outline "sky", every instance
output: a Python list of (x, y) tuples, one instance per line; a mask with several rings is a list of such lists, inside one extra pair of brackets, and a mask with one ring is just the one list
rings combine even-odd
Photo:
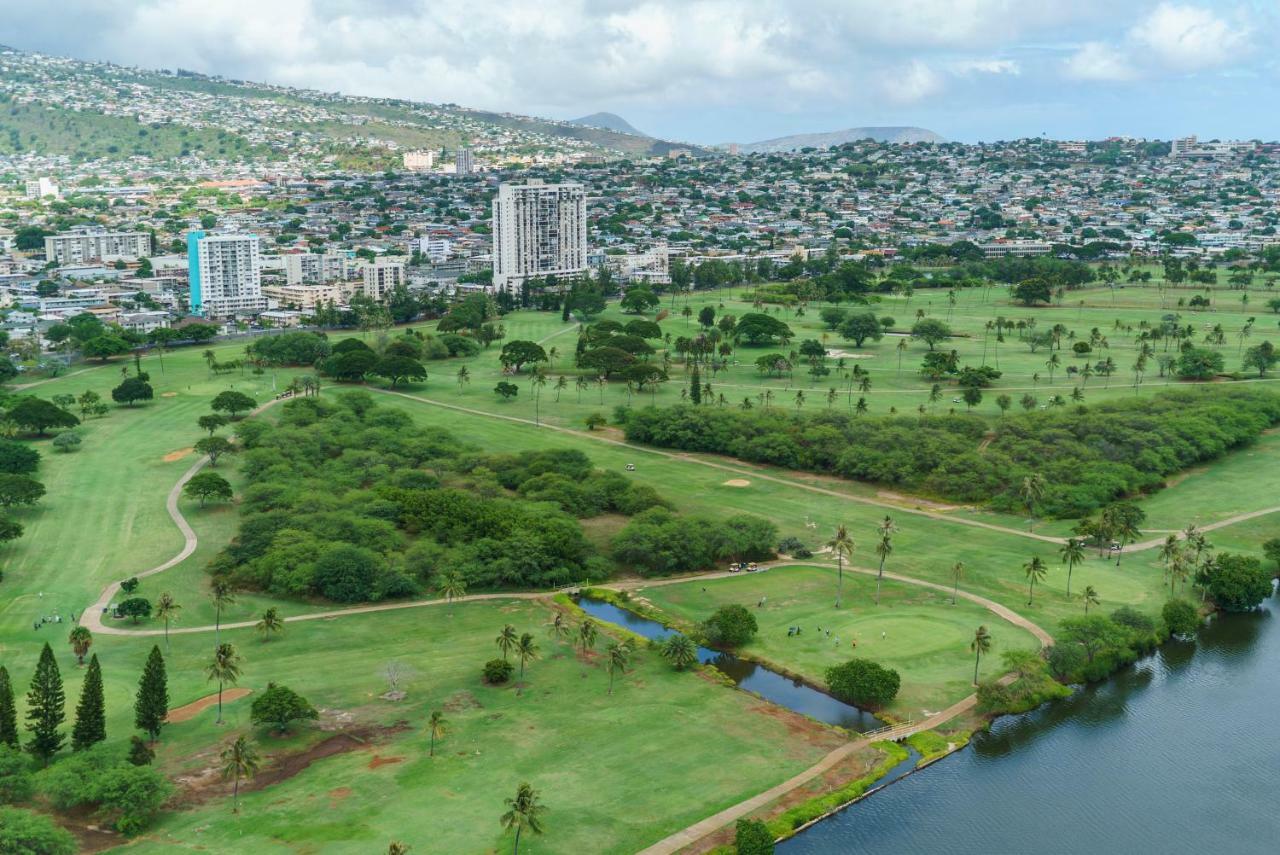
[(1280, 0), (639, 0), (167, 0), (0, 0), (0, 42), (17, 48), (153, 68), (182, 68), (224, 76), (364, 95), (386, 96), (567, 119), (598, 111), (616, 112), (650, 135), (698, 143), (750, 142), (789, 134), (876, 125), (914, 125), (966, 143), (1043, 135), (1058, 139), (1099, 139), (1111, 136), (1280, 139), (1280, 64), (1273, 46), (1280, 43)]

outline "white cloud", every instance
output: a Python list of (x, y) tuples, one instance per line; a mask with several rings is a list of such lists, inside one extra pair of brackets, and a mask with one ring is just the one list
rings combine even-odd
[(1088, 42), (1081, 46), (1066, 62), (1065, 69), (1067, 76), (1078, 80), (1099, 81), (1125, 81), (1135, 79), (1138, 71), (1119, 50), (1101, 42)]
[(1138, 48), (1149, 52), (1153, 58), (1169, 68), (1180, 71), (1194, 71), (1221, 66), (1239, 60), (1241, 53), (1250, 49), (1250, 33), (1247, 27), (1234, 25), (1204, 8), (1163, 2), (1129, 32), (1129, 39)]
[(948, 68), (952, 73), (960, 75), (981, 74), (1019, 76), (1022, 72), (1022, 67), (1017, 61), (1008, 59), (968, 59), (950, 62)]
[(905, 66), (882, 73), (880, 80), (880, 89), (886, 99), (896, 104), (914, 104), (942, 91), (944, 87), (943, 77), (928, 65), (920, 60), (913, 60)]

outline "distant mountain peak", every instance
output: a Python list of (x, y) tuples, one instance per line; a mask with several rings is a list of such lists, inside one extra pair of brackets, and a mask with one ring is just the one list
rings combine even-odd
[(597, 112), (580, 118), (569, 120), (570, 123), (600, 129), (629, 134), (641, 137), (648, 137), (650, 136), (637, 129), (624, 119), (616, 114), (609, 112)]
[(906, 126), (882, 126), (878, 127), (860, 127), (834, 131), (793, 135), (739, 145), (739, 151), (744, 154), (763, 153), (777, 153), (806, 148), (828, 148), (855, 141), (869, 139), (874, 141), (900, 144), (926, 142), (945, 142), (944, 138), (932, 131), (923, 128)]

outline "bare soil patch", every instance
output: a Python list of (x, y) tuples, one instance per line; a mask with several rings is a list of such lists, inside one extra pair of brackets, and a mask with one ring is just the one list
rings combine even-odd
[(388, 765), (392, 765), (404, 762), (405, 758), (401, 756), (383, 757), (375, 754), (368, 764), (368, 768), (372, 770)]
[(86, 807), (82, 807), (65, 813), (52, 814), (51, 818), (76, 838), (78, 853), (96, 853), (106, 851), (119, 846), (124, 842), (124, 838), (115, 832), (95, 824), (93, 817), (94, 809)]
[(920, 508), (931, 511), (942, 512), (957, 510), (960, 506), (933, 501), (914, 496), (908, 496), (889, 491), (877, 491), (876, 497), (884, 500)]
[(731, 479), (723, 482), (723, 486), (739, 488), (749, 487), (751, 483), (749, 479)]
[(176, 450), (164, 455), (163, 462), (174, 462), (185, 457), (194, 451), (194, 448), (190, 447), (182, 449)]
[(166, 398), (170, 398), (175, 397), (179, 394), (176, 392), (169, 392), (161, 393), (161, 397)]
[[(167, 723), (178, 723), (190, 720), (206, 709), (218, 705), (218, 694), (213, 694), (189, 704), (170, 710), (166, 718)], [(222, 697), (223, 704), (230, 702), (249, 695), (253, 690), (246, 688), (237, 687), (224, 690)]]
[(452, 713), (456, 713), (472, 709), (482, 709), (482, 705), (475, 696), (468, 691), (463, 690), (455, 693), (445, 702), (443, 706), (446, 711)]

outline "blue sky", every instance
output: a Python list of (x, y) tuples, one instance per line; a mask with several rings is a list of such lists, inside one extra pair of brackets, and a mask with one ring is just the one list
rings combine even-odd
[(51, 0), (41, 3), (0, 0), (0, 41), (15, 47), (151, 67), (182, 67), (209, 73), (368, 95), (382, 95), (563, 118), (604, 110), (620, 114), (649, 134), (704, 143), (751, 141), (788, 134), (869, 125), (918, 125), (959, 141), (996, 140), (1044, 134), (1059, 139), (1095, 139), (1113, 135), (1280, 139), (1275, 45), (1280, 43), (1280, 0), (1155, 0), (512, 0), (443, 3), (433, 0)]

